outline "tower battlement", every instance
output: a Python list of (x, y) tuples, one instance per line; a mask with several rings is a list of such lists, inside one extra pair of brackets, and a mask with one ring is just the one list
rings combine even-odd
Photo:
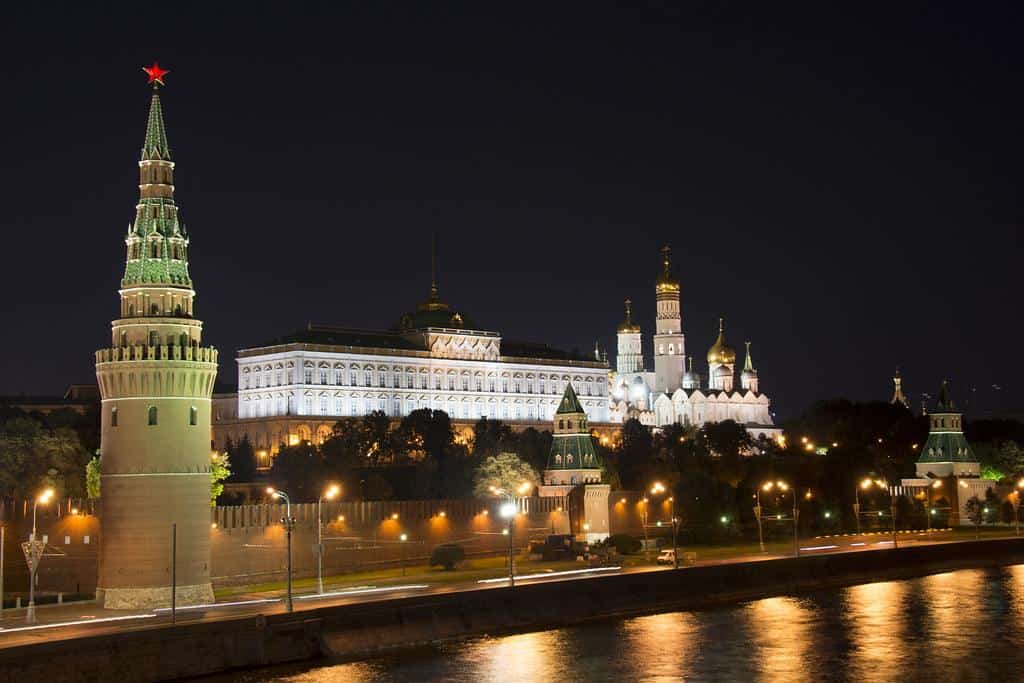
[(188, 362), (218, 364), (218, 352), (216, 348), (187, 345), (170, 344), (168, 345), (135, 345), (100, 349), (95, 352), (95, 361), (97, 365), (105, 363), (143, 361), (184, 361)]

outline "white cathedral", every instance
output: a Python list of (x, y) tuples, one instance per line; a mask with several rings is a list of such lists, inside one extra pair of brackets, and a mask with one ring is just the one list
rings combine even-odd
[(750, 343), (746, 342), (746, 356), (738, 390), (735, 386), (736, 351), (725, 341), (724, 321), (719, 321), (718, 337), (707, 353), (708, 383), (704, 386), (700, 375), (693, 370), (693, 357), (686, 355), (680, 308), (680, 286), (670, 272), (669, 247), (664, 247), (663, 270), (656, 281), (656, 330), (653, 338), (654, 372), (645, 370), (641, 328), (632, 321), (631, 300), (626, 300), (626, 318), (618, 328), (616, 368), (610, 372), (611, 419), (619, 423), (634, 417), (646, 426), (659, 427), (675, 423), (696, 426), (728, 420), (744, 425), (753, 437), (778, 438), (783, 431), (772, 423), (769, 398), (760, 391), (759, 378), (750, 353)]

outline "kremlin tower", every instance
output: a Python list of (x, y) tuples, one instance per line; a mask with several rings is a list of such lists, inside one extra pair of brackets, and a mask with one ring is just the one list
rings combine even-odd
[(140, 194), (134, 221), (125, 237), (126, 265), (120, 288), (120, 314), (112, 323), (112, 345), (95, 353), (97, 379), (102, 397), (102, 532), (97, 597), (104, 608), (135, 609), (170, 605), (172, 524), (176, 527), (177, 605), (200, 604), (214, 600), (210, 580), (210, 474), (211, 394), (217, 370), (217, 350), (201, 346), (202, 323), (192, 313), (195, 293), (188, 269), (189, 238), (174, 203), (174, 165), (165, 130), (159, 89), (167, 72), (156, 64), (145, 70), (154, 88), (140, 163)]
[(682, 332), (680, 305), (680, 283), (672, 277), (670, 270), (670, 250), (667, 245), (663, 250), (663, 271), (656, 281), (656, 332), (654, 338), (655, 376), (655, 392), (670, 394), (681, 387), (684, 365), (684, 338)]

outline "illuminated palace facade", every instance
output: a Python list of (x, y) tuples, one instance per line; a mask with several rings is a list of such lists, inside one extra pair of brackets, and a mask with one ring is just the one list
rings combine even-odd
[(377, 410), (396, 420), (418, 409), (444, 410), (457, 425), (468, 425), (483, 417), (500, 420), (515, 428), (549, 428), (567, 385), (571, 383), (590, 422), (609, 422), (608, 364), (540, 344), (504, 340), (499, 332), (484, 330), (471, 319), (442, 301), (435, 282), (428, 299), (387, 331), (368, 331), (316, 325), (257, 347), (240, 350), (237, 358), (238, 392), (214, 396), (214, 446), (222, 449), (229, 437), (235, 441), (247, 435), (264, 467), (280, 445), (304, 441), (323, 442), (339, 419), (363, 416)]
[(626, 300), (626, 318), (618, 328), (616, 368), (609, 375), (611, 400), (610, 417), (616, 423), (635, 418), (645, 425), (659, 427), (675, 423), (696, 426), (729, 420), (745, 425), (753, 437), (777, 438), (783, 432), (772, 423), (769, 398), (760, 391), (759, 376), (753, 364), (748, 341), (744, 366), (736, 383), (736, 352), (725, 340), (724, 321), (720, 320), (717, 339), (707, 352), (707, 384), (693, 368), (693, 357), (686, 354), (680, 303), (680, 286), (671, 273), (668, 247), (663, 250), (663, 269), (656, 282), (656, 329), (653, 338), (654, 372), (645, 369), (641, 327), (632, 321), (631, 301)]

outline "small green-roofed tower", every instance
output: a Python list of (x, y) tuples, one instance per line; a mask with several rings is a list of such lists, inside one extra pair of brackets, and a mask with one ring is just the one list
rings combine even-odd
[(553, 440), (545, 473), (545, 480), (553, 484), (573, 484), (601, 482), (601, 464), (596, 453), (590, 433), (587, 416), (571, 384), (568, 384), (554, 416)]
[(956, 408), (950, 396), (948, 383), (944, 381), (941, 386), (935, 410), (929, 414), (929, 435), (917, 463), (917, 469), (920, 476), (930, 472), (937, 476), (945, 476), (949, 474), (977, 473), (978, 461), (963, 433), (962, 414)]

